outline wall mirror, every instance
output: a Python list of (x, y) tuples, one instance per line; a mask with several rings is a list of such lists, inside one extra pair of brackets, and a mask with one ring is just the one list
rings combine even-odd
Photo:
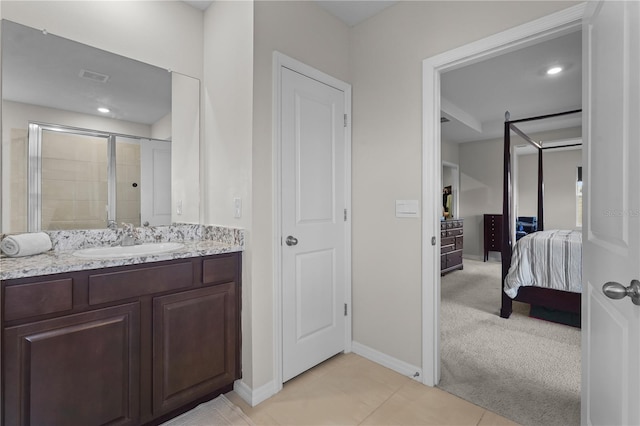
[(199, 202), (199, 80), (192, 78), (3, 19), (2, 33), (2, 233), (13, 233), (42, 230), (103, 228), (124, 222), (136, 225), (161, 225), (173, 222), (198, 222)]
[(458, 165), (450, 162), (442, 161), (442, 186), (443, 190), (442, 209), (442, 213), (441, 218), (445, 220), (449, 219), (460, 218), (459, 212), (460, 174)]

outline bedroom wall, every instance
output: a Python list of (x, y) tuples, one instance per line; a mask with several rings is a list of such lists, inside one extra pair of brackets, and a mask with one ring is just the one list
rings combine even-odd
[[(563, 151), (545, 151), (543, 158), (544, 194), (544, 229), (577, 229), (576, 222), (576, 200), (575, 196), (577, 173), (577, 167), (582, 165), (582, 150), (578, 149)], [(518, 197), (517, 216), (537, 216), (537, 178), (538, 156), (533, 154), (518, 156)]]
[(459, 164), (459, 146), (457, 143), (449, 142), (443, 140), (441, 144), (441, 160), (455, 164)]
[[(484, 251), (483, 232), (483, 214), (502, 214), (503, 146), (503, 138), (459, 144), (460, 156), (461, 190), (460, 199), (460, 210), (463, 214), (464, 220), (464, 256), (473, 259), (482, 259)], [(548, 132), (535, 133), (530, 136), (537, 140), (550, 141), (571, 139), (581, 137), (581, 128), (577, 127)], [(513, 145), (523, 145), (527, 144), (521, 138), (514, 136), (512, 140)], [(499, 260), (499, 253), (491, 252), (491, 257)]]
[[(353, 333), (355, 342), (407, 364), (407, 368), (421, 365), (422, 356), (421, 305), (421, 218), (395, 218), (394, 208), (396, 199), (421, 199), (422, 181), (422, 61), (432, 56), (574, 5), (579, 2), (453, 1), (401, 1), (351, 29), (349, 57), (353, 91)], [(440, 182), (430, 182), (426, 184), (439, 186)], [(460, 209), (466, 218), (466, 209)]]

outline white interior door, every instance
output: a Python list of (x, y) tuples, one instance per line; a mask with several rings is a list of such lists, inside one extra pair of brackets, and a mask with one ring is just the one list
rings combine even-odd
[(640, 279), (640, 174), (638, 170), (640, 162), (640, 67), (640, 2), (605, 1), (593, 6), (585, 20), (583, 30), (584, 73), (583, 78), (584, 89), (583, 135), (586, 143), (584, 153), (585, 216), (583, 238), (584, 249), (583, 258), (584, 283), (583, 304), (583, 336), (582, 423), (598, 425), (638, 425), (640, 421), (640, 306), (634, 305), (628, 296), (615, 301), (604, 296), (602, 288), (605, 282), (614, 281), (629, 286), (632, 280)]
[(141, 203), (140, 216), (141, 214), (141, 224), (148, 224), (152, 226), (163, 225), (167, 225), (171, 223), (171, 142), (167, 141), (153, 140), (141, 140), (140, 154), (141, 170), (140, 168), (141, 189), (140, 193)]
[(283, 382), (290, 379), (345, 349), (345, 187), (345, 130), (344, 126), (345, 98), (343, 91), (286, 68), (282, 68), (281, 96), (282, 184), (282, 323), (282, 362)]

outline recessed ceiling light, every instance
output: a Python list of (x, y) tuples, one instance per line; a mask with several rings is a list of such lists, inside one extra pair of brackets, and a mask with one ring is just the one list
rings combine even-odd
[(563, 68), (559, 66), (555, 66), (550, 68), (549, 68), (546, 73), (549, 75), (554, 75), (560, 73), (563, 69)]
[(111, 111), (107, 108), (103, 107), (99, 107), (98, 110), (99, 112), (104, 113), (108, 113)]

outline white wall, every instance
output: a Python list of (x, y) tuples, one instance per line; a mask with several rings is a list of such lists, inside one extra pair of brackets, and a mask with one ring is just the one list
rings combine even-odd
[[(571, 150), (545, 150), (543, 156), (544, 202), (544, 229), (548, 230), (555, 229), (577, 229), (576, 222), (576, 191), (577, 167), (582, 165), (582, 149), (573, 149)], [(538, 158), (537, 153), (518, 156), (518, 172), (517, 187), (518, 195), (517, 216), (537, 216), (537, 192)]]
[(171, 206), (171, 223), (200, 223), (200, 206), (201, 202), (200, 175), (200, 80), (174, 72), (172, 76), (171, 151)]
[[(393, 204), (395, 199), (421, 199), (422, 60), (443, 52), (576, 4), (576, 2), (557, 2), (407, 1), (398, 3), (352, 29), (350, 44), (351, 75), (353, 86), (353, 313), (354, 340), (414, 366), (421, 365), (421, 224), (419, 219), (397, 219), (394, 215)], [(438, 188), (440, 183), (428, 182)]]
[(459, 160), (459, 145), (456, 143), (442, 141), (441, 146), (441, 160), (444, 161), (455, 164), (458, 164)]
[(254, 3), (254, 60), (252, 198), (253, 214), (251, 227), (252, 241), (251, 290), (252, 294), (253, 380), (254, 387), (263, 385), (273, 379), (273, 314), (272, 310), (273, 284), (273, 240), (279, 236), (273, 235), (272, 172), (272, 52), (276, 50), (344, 81), (349, 81), (348, 50), (348, 27), (312, 2), (302, 1), (286, 1), (280, 2), (260, 1)]
[[(243, 254), (242, 327), (242, 356), (243, 382), (253, 386), (254, 359), (252, 325), (252, 315), (253, 311), (251, 269), (253, 251), (251, 225), (252, 215), (251, 192), (253, 88), (253, 2), (244, 2), (215, 1), (207, 10), (204, 17), (204, 135), (201, 148), (204, 193), (203, 202), (203, 223), (245, 228), (245, 250)], [(236, 196), (242, 200), (242, 218), (235, 218), (233, 214), (233, 200)]]
[(166, 140), (171, 139), (171, 122), (172, 118), (171, 113), (169, 113), (163, 117), (156, 122), (151, 126), (151, 137), (155, 139)]
[[(485, 141), (459, 144), (460, 158), (461, 187), (460, 200), (460, 209), (464, 218), (464, 255), (470, 258), (482, 259), (484, 253), (483, 230), (483, 214), (502, 214), (503, 155), (503, 138)], [(581, 128), (570, 128), (564, 130), (536, 133), (529, 135), (536, 140), (547, 141), (563, 140), (581, 137)], [(511, 140), (513, 146), (527, 144), (520, 138), (514, 135)]]

